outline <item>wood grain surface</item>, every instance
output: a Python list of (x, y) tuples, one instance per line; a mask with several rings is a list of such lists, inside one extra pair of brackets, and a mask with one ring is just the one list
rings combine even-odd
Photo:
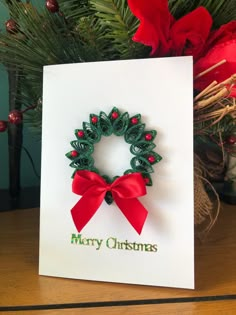
[(1, 312), (0, 311), (0, 315), (62, 315), (122, 315), (170, 315), (174, 314), (183, 315), (188, 315), (192, 314), (197, 315), (232, 315), (236, 314), (236, 301), (231, 302), (225, 301), (220, 302), (216, 302), (194, 303), (183, 303), (173, 304), (153, 305), (127, 306), (119, 307), (108, 307), (80, 309), (62, 309), (39, 311), (30, 311), (26, 313), (25, 311)]
[[(177, 314), (236, 314), (236, 265), (236, 207), (227, 205), (221, 210), (219, 218), (215, 226), (204, 243), (196, 242), (195, 258), (196, 268), (196, 290), (177, 289), (99, 282), (66, 279), (40, 276), (38, 275), (39, 215), (38, 209), (19, 210), (0, 213), (0, 309), (4, 315), (3, 307), (18, 306), (43, 305), (78, 303), (87, 303), (121, 301), (138, 301), (137, 305), (142, 301), (147, 305), (138, 305), (106, 307), (75, 309), (30, 311), (26, 314), (38, 315), (59, 314), (121, 314)], [(219, 301), (191, 302), (192, 297), (209, 297), (222, 296), (233, 295), (232, 299)], [(177, 298), (185, 298), (189, 299), (185, 304), (177, 301), (171, 303)], [(26, 311), (13, 311), (6, 314), (25, 314)], [(155, 304), (161, 299), (172, 299), (163, 304)]]

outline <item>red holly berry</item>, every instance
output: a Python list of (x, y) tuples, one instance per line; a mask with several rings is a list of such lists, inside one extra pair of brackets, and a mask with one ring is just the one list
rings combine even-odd
[(79, 138), (83, 138), (84, 136), (84, 131), (80, 130), (80, 132), (79, 130), (77, 134)]
[(236, 135), (231, 135), (226, 139), (226, 143), (229, 145), (234, 145), (236, 142)]
[(0, 120), (0, 132), (5, 132), (7, 128), (7, 122), (5, 121)]
[(153, 137), (151, 133), (147, 133), (145, 136), (145, 140), (150, 141), (151, 141)]
[(14, 21), (16, 20), (10, 19), (6, 21), (5, 24), (7, 32), (8, 32), (12, 34), (16, 33), (17, 31), (17, 23)]
[(76, 150), (72, 150), (74, 151), (71, 151), (71, 156), (73, 157), (77, 157), (78, 156), (78, 152)]
[(154, 156), (150, 155), (149, 157), (148, 155), (148, 160), (151, 164), (155, 162), (156, 160)]
[(134, 125), (135, 125), (139, 122), (138, 118), (134, 117), (131, 119), (131, 123)]
[(55, 13), (59, 11), (59, 5), (57, 1), (55, 0), (47, 0), (46, 3), (46, 7), (51, 13)]
[(13, 110), (9, 113), (8, 117), (8, 121), (13, 124), (18, 124), (22, 123), (23, 116), (21, 111), (17, 110)]
[(117, 119), (119, 116), (118, 112), (115, 111), (111, 113), (113, 114), (111, 115), (113, 119)]
[(150, 180), (148, 177), (144, 177), (144, 181), (146, 185), (149, 184)]
[(92, 123), (95, 124), (99, 121), (98, 120), (97, 116), (93, 116), (91, 119)]

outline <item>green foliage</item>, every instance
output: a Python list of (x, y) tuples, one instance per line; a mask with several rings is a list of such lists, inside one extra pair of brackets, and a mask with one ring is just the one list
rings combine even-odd
[(195, 134), (199, 134), (198, 135), (203, 137), (207, 136), (211, 136), (219, 134), (221, 134), (223, 138), (227, 137), (227, 136), (236, 132), (236, 125), (235, 118), (234, 118), (230, 115), (225, 115), (219, 122), (215, 123), (215, 120), (211, 120), (204, 122), (199, 123), (195, 123), (194, 127)]
[[(16, 69), (20, 79), (21, 88), (17, 100), (22, 103), (22, 109), (37, 104), (36, 108), (28, 111), (24, 114), (25, 120), (32, 129), (40, 134), (42, 109), (41, 99), (42, 95), (42, 83), (43, 69), (45, 65), (106, 60), (145, 58), (149, 56), (150, 48), (134, 42), (132, 38), (140, 22), (132, 14), (127, 4), (127, 0), (58, 0), (60, 7), (60, 12), (54, 14), (50, 12), (43, 6), (38, 9), (30, 3), (20, 2), (16, 0), (0, 0), (5, 4), (12, 19), (17, 22), (18, 31), (13, 34), (2, 31), (0, 35), (0, 61), (9, 69)], [(213, 16), (215, 28), (233, 19), (236, 15), (236, 7), (233, 0), (169, 0), (169, 8), (177, 19), (199, 6), (205, 6)], [(133, 127), (134, 134), (131, 129), (127, 136), (132, 140), (138, 128), (141, 134), (143, 126)], [(99, 117), (105, 131), (107, 126), (105, 117)], [(228, 130), (223, 120), (218, 127)], [(212, 132), (211, 127), (206, 126), (206, 131)], [(120, 131), (120, 125), (116, 124), (118, 134)], [(139, 150), (136, 146), (133, 150)]]
[(201, 152), (202, 145), (206, 145), (210, 148), (214, 148), (216, 147), (221, 148), (222, 151), (225, 146), (227, 146), (224, 141), (228, 138), (227, 137), (233, 134), (236, 134), (236, 125), (235, 118), (234, 118), (230, 115), (225, 115), (219, 122), (215, 124), (213, 120), (212, 120), (205, 122), (195, 124), (195, 128), (194, 133), (195, 133), (194, 142), (195, 148), (197, 151), (199, 147)]
[(138, 58), (148, 56), (148, 49), (139, 44), (132, 41), (132, 37), (137, 29), (139, 22), (133, 15), (127, 5), (127, 0), (92, 0), (90, 1), (96, 13), (95, 14), (101, 24), (108, 28), (108, 32), (105, 36), (109, 41), (112, 46), (116, 49), (118, 53), (117, 58), (122, 59)]
[[(16, 0), (11, 1), (1, 0), (8, 8), (10, 17), (17, 23), (17, 32), (13, 33), (3, 32), (0, 33), (0, 62), (6, 65), (8, 69), (12, 68), (17, 70), (20, 74), (21, 86), (21, 90), (17, 98), (22, 103), (22, 107), (28, 107), (39, 102), (42, 96), (42, 84), (43, 68), (45, 65), (119, 59), (146, 57), (149, 49), (132, 41), (132, 37), (138, 25), (138, 21), (132, 14), (127, 6), (126, 0), (114, 0), (96, 1), (82, 0), (78, 1), (72, 0), (63, 0), (59, 1), (60, 7), (60, 14), (53, 14), (44, 7), (38, 9), (31, 4), (27, 4)], [(40, 130), (41, 124), (41, 104), (38, 108), (27, 112), (25, 121), (34, 130)]]
[(220, 27), (221, 25), (226, 23), (232, 20), (235, 20), (236, 14), (236, 9), (235, 0), (169, 0), (169, 7), (171, 11), (176, 18), (179, 18), (200, 6), (203, 6), (209, 11), (213, 18), (214, 22), (214, 27)]
[(94, 16), (90, 16), (88, 17), (84, 17), (79, 20), (75, 30), (74, 31), (74, 36), (78, 42), (83, 42), (83, 48), (86, 53), (85, 56), (85, 61), (93, 61), (112, 60), (117, 58), (117, 53), (113, 46), (110, 43), (106, 36), (108, 29), (106, 26), (101, 24), (98, 19)]
[(63, 13), (67, 20), (69, 20), (71, 24), (72, 24), (76, 25), (81, 17), (84, 17), (89, 16), (94, 14), (94, 11), (93, 11), (89, 2), (89, 0), (61, 0), (59, 1), (60, 5), (60, 9)]

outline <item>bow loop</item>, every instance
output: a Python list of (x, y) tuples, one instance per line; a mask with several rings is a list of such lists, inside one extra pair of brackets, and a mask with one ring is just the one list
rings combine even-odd
[(141, 174), (139, 173), (132, 173), (120, 177), (114, 181), (111, 185), (111, 190), (113, 194), (118, 194), (116, 195), (120, 198), (128, 199), (135, 198), (142, 196), (146, 194), (146, 187), (143, 179)]
[(106, 181), (100, 176), (97, 173), (88, 171), (86, 170), (80, 170), (75, 173), (74, 179), (72, 183), (72, 190), (75, 194), (82, 195), (89, 189), (93, 187), (98, 189), (99, 188), (105, 188), (107, 185)]
[(122, 176), (116, 179), (112, 184), (108, 184), (101, 176), (93, 172), (85, 170), (76, 171), (72, 185), (72, 191), (77, 194), (83, 196), (71, 210), (73, 220), (78, 231), (80, 232), (85, 225), (86, 225), (96, 212), (100, 206), (107, 192), (110, 190), (117, 205), (130, 223), (139, 234), (140, 234), (147, 216), (147, 211), (139, 201), (137, 198), (146, 194), (146, 187), (143, 179), (141, 173), (133, 173)]

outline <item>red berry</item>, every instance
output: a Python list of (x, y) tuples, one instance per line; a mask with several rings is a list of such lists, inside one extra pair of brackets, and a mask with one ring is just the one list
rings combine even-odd
[(111, 115), (113, 119), (117, 119), (119, 116), (118, 112), (115, 111), (111, 113), (113, 114)]
[(0, 132), (5, 132), (7, 128), (7, 122), (6, 121), (2, 121), (1, 119), (0, 124)]
[(150, 181), (148, 177), (144, 177), (145, 184), (149, 184)]
[(230, 145), (234, 145), (236, 142), (236, 135), (231, 135), (226, 139), (226, 143)]
[(150, 155), (149, 157), (148, 155), (148, 160), (150, 163), (154, 163), (156, 160), (154, 156)]
[(149, 141), (152, 140), (153, 137), (151, 133), (147, 133), (145, 136), (145, 140)]
[(57, 1), (55, 0), (47, 0), (46, 3), (46, 7), (51, 13), (55, 13), (59, 11), (59, 5)]
[(12, 33), (10, 34), (15, 33), (17, 32), (17, 23), (12, 19), (8, 19), (10, 20), (7, 20), (5, 24), (7, 32)]
[(95, 124), (98, 122), (98, 118), (95, 116), (94, 115), (91, 119), (92, 123)]
[(78, 152), (76, 150), (72, 150), (74, 151), (71, 151), (71, 156), (73, 157), (77, 157), (78, 156)]
[(138, 123), (139, 122), (138, 118), (134, 117), (131, 119), (131, 123), (134, 125)]
[(79, 130), (77, 134), (79, 138), (83, 138), (84, 136), (84, 131), (80, 130), (80, 132)]
[(21, 111), (17, 110), (13, 110), (9, 113), (8, 117), (8, 121), (13, 124), (18, 124), (22, 123), (23, 116)]

